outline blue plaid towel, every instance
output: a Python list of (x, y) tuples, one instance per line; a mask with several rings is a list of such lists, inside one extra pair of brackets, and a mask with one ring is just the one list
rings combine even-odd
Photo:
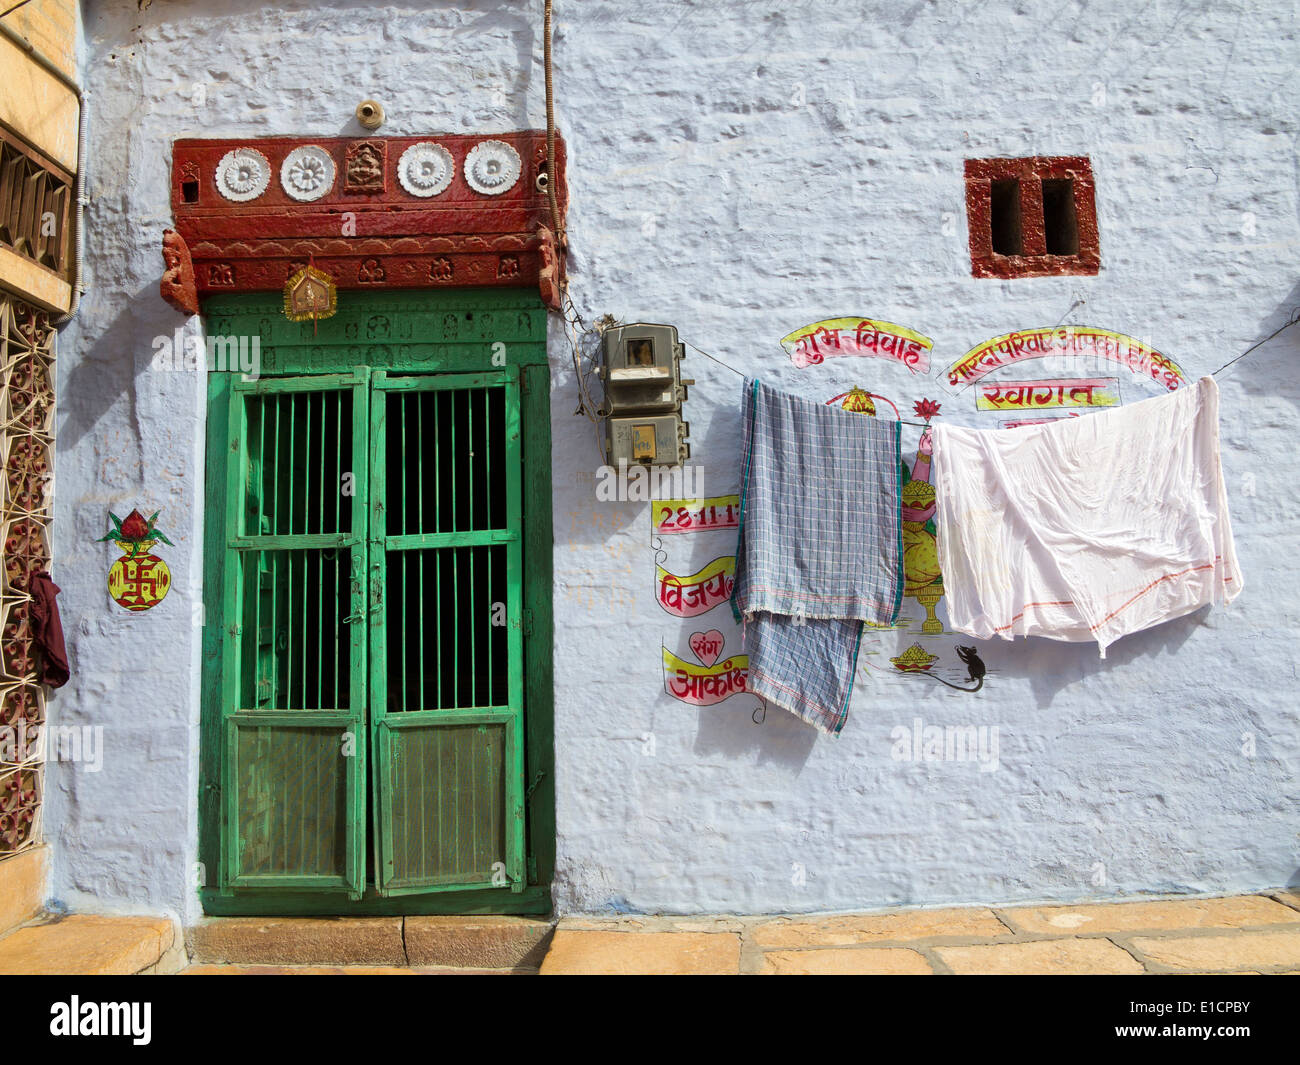
[(744, 641), (749, 660), (747, 688), (826, 733), (838, 734), (846, 720), (864, 621), (886, 626), (896, 620), (903, 592), (900, 498), (900, 425), (773, 390), (747, 378), (742, 403), (743, 443), (740, 526), (732, 607), (738, 620), (744, 619)]

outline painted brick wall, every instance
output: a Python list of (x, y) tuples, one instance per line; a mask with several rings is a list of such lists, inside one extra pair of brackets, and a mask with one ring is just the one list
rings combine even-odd
[[(784, 388), (825, 399), (856, 383), (905, 403), (933, 397), (953, 422), (978, 422), (971, 393), (948, 395), (940, 370), (981, 341), (1019, 327), (1094, 324), (1144, 339), (1199, 376), (1278, 327), (1299, 303), (1295, 83), (1298, 55), (1290, 4), (1258, 3), (1248, 16), (1213, 5), (1029, 4), (840, 4), (825, 0), (630, 4), (559, 0), (556, 39), (558, 115), (570, 149), (572, 298), (585, 314), (676, 323), (685, 339)], [(1258, 889), (1295, 880), (1295, 663), (1300, 460), (1295, 451), (1297, 331), (1277, 338), (1223, 378), (1223, 454), (1247, 590), (1238, 601), (1121, 641), (1103, 663), (1087, 645), (981, 644), (991, 676), (977, 696), (892, 672), (889, 662), (917, 633), (885, 635), (868, 647), (848, 727), (832, 742), (774, 708), (756, 725), (752, 696), (697, 711), (663, 694), (661, 646), (682, 654), (691, 631), (717, 627), (738, 647), (724, 607), (694, 623), (671, 618), (656, 604), (648, 503), (596, 503), (594, 432), (574, 411), (573, 375), (559, 329), (553, 329), (559, 906), (560, 910), (770, 911)], [(367, 95), (388, 107), (386, 133), (485, 132), (543, 124), (539, 3), (355, 4), (214, 2), (88, 4), (84, 77), (92, 93), (89, 296), (61, 351), (56, 555), (76, 676), (51, 707), (57, 722), (104, 725), (105, 761), (99, 774), (52, 766), (47, 826), (56, 843), (55, 892), (77, 907), (166, 909), (193, 918), (203, 387), (195, 375), (150, 371), (151, 341), (180, 323), (157, 296), (160, 233), (168, 220), (169, 143), (174, 137), (360, 133), (351, 111)], [(1096, 177), (1102, 265), (1097, 278), (972, 279), (964, 217), (963, 160), (1004, 155), (1088, 155)], [(850, 358), (799, 371), (777, 344), (793, 328), (834, 315), (865, 315), (905, 325), (935, 339), (929, 375)], [(159, 609), (127, 618), (107, 600), (106, 509), (161, 509), (176, 587)], [(690, 353), (692, 443), (707, 496), (736, 490), (739, 378)], [(898, 761), (891, 729), (923, 724), (999, 726), (999, 767)], [(685, 574), (734, 547), (724, 533), (665, 544), (667, 566)], [(955, 681), (954, 635), (922, 640)], [(1155, 394), (1121, 370), (1125, 400)]]

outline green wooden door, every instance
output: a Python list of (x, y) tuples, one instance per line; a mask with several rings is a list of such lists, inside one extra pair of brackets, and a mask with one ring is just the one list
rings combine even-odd
[[(221, 870), (223, 887), (343, 892), (356, 899), (364, 891), (366, 660), (364, 575), (367, 561), (367, 510), (353, 501), (367, 496), (368, 369), (349, 374), (236, 382), (228, 407), (224, 584), (221, 604), (223, 687), (221, 713), (224, 825)], [(339, 491), (346, 475), (354, 477), (355, 496)]]
[[(227, 705), (224, 711), (224, 887), (345, 893), (359, 899), (370, 881), (380, 897), (525, 886), (522, 544), (519, 372), (396, 375), (360, 368), (353, 373), (265, 379), (233, 384), (229, 404), (225, 587), (221, 619), (233, 638), (224, 642)], [(372, 840), (374, 866), (367, 877), (364, 842)]]
[(503, 289), (350, 293), (336, 317), (316, 322), (288, 322), (278, 294), (233, 294), (204, 301), (208, 335), (260, 344), (260, 380), (247, 383), (228, 373), (209, 373), (199, 842), (201, 903), (208, 914), (547, 913), (554, 862), (551, 451), (545, 309), (534, 291)]
[(374, 780), (376, 889), (382, 895), (509, 886), (517, 892), (525, 885), (521, 481), (518, 370), (489, 373), (424, 376), (375, 373), (371, 401), (370, 612), (370, 699)]

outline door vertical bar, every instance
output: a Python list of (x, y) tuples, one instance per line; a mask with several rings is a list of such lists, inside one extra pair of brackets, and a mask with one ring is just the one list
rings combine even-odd
[(522, 462), (519, 369), (510, 368), (510, 384), (506, 390), (505, 422), (507, 527), (519, 534), (507, 544), (508, 644), (508, 703), (515, 712), (512, 726), (507, 729), (507, 793), (510, 808), (506, 811), (507, 867), (514, 891), (521, 891), (526, 883), (525, 856), (525, 820), (523, 788), (524, 767), (522, 733), (524, 698), (523, 686), (524, 660), (523, 656), (522, 487)]
[[(470, 547), (465, 553), (469, 560), (469, 665), (469, 705), (478, 706), (478, 675), (475, 669), (478, 661), (478, 598), (474, 592), (474, 558), (478, 553), (477, 547)], [(467, 445), (465, 449), (465, 484), (469, 489), (469, 528), (476, 529), (478, 525), (474, 519), (474, 505), (478, 497), (477, 487), (474, 483), (474, 392), (466, 390), (465, 395), (465, 416), (468, 420)]]
[[(424, 566), (426, 553), (422, 550), (417, 554), (418, 606), (418, 652), (419, 674), (418, 703), (416, 708), (422, 710), (426, 708), (425, 695), (425, 683), (426, 663), (424, 631)], [(415, 532), (426, 532), (423, 515), (423, 466), (424, 449), (423, 416), (426, 397), (421, 393), (415, 393), (417, 419), (416, 499), (417, 503)]]
[[(253, 643), (253, 702), (256, 706), (262, 701), (260, 688), (263, 669), (264, 644), (262, 638), (262, 605), (264, 597), (263, 565), (266, 553), (259, 550), (253, 557), (253, 570), (256, 583), (254, 614), (255, 628)], [(261, 535), (267, 478), (265, 460), (266, 414), (266, 397), (258, 397), (259, 423), (257, 474), (259, 483), (256, 488), (257, 506), (255, 534)]]
[[(435, 627), (434, 662), (436, 674), (436, 695), (438, 708), (443, 708), (442, 687), (442, 635), (441, 564), (442, 553), (434, 552), (432, 558), (434, 569), (434, 623)], [(434, 392), (433, 397), (435, 451), (434, 456), (434, 532), (442, 532), (440, 481), (441, 458), (440, 411), (442, 392)]]
[[(401, 587), (398, 599), (398, 608), (394, 616), (399, 620), (401, 648), (401, 702), (398, 708), (404, 710), (409, 707), (408, 690), (408, 618), (405, 610), (406, 602), (407, 552), (401, 552), (400, 559)], [(401, 412), (400, 423), (402, 482), (404, 490), (409, 474), (408, 441), (408, 427), (407, 418), (410, 394), (400, 392), (396, 397)], [(408, 499), (402, 498), (402, 520), (400, 532), (408, 532)]]
[(243, 646), (238, 622), (244, 579), (243, 559), (228, 545), (242, 533), (243, 502), (247, 467), (245, 396), (232, 388), (229, 400), (227, 434), (228, 445), (227, 498), (224, 551), (227, 559), (227, 581), (223, 591), (221, 624), (228, 627), (222, 643), (223, 672), (228, 681), (223, 687), (220, 731), (227, 753), (222, 766), (222, 785), (225, 797), (221, 805), (224, 824), (221, 834), (222, 888), (233, 882), (237, 876), (240, 845), (237, 775), (233, 724), (230, 717), (238, 706)]
[[(383, 613), (369, 615), (368, 604), (360, 608), (363, 617), (369, 618), (369, 623), (357, 626), (367, 633), (374, 667), (369, 671), (368, 690), (370, 707), (369, 737), (374, 760), (371, 783), (373, 817), (371, 825), (376, 884), (381, 895), (393, 867), (391, 841), (384, 827), (392, 816), (383, 785), (392, 772), (392, 738), (386, 725), (388, 680), (386, 642), (388, 627)], [(384, 474), (387, 462), (387, 422), (389, 393), (382, 390), (387, 373), (379, 369), (370, 375), (372, 388), (368, 396), (357, 396), (357, 404), (368, 420), (368, 469), (375, 472), (373, 496), (358, 494), (355, 499), (369, 499), (369, 506), (353, 508), (353, 513), (368, 524), (369, 566), (376, 568), (379, 582), (387, 580), (387, 479)]]
[[(324, 626), (325, 551), (321, 551), (317, 556), (317, 674), (316, 708), (324, 708), (324, 675), (325, 637)], [(328, 393), (322, 393), (319, 397), (318, 427), (319, 441), (315, 452), (319, 463), (318, 532), (322, 534), (326, 532), (325, 508), (326, 492), (326, 440), (325, 421)]]
[[(489, 548), (486, 552), (489, 608), (489, 622), (486, 632), (487, 684), (487, 701), (489, 705), (495, 704), (497, 696), (494, 681), (493, 659), (494, 631), (496, 604), (494, 594), (497, 590), (494, 578), (493, 549)], [(495, 442), (492, 413), (493, 397), (485, 392), (485, 432), (484, 445), (485, 463), (485, 492), (488, 527), (494, 527), (495, 519), (494, 511), (495, 497), (492, 479), (493, 454)]]
[[(286, 635), (286, 648), (284, 657), (286, 666), (286, 708), (293, 708), (293, 665), (294, 661), (293, 646), (294, 625), (293, 612), (294, 601), (293, 566), (293, 550), (285, 550), (288, 578), (285, 615)], [(288, 485), (286, 534), (293, 535), (294, 499), (294, 463), (296, 428), (296, 408), (294, 395), (288, 395), (289, 409), (288, 454), (287, 462)]]
[[(366, 759), (368, 728), (368, 626), (364, 623), (368, 615), (368, 592), (365, 580), (369, 551), (367, 539), (370, 517), (367, 507), (351, 507), (352, 527), (350, 531), (355, 540), (359, 564), (357, 571), (361, 576), (351, 602), (351, 615), (363, 620), (350, 626), (349, 641), (351, 672), (349, 691), (350, 709), (356, 732), (352, 737), (350, 793), (353, 805), (353, 814), (348, 823), (348, 853), (352, 884), (351, 897), (360, 898), (365, 888), (366, 866), (364, 852), (366, 833)], [(369, 397), (371, 370), (363, 366), (353, 370), (352, 403), (352, 444), (355, 499), (369, 499), (369, 447), (371, 423)]]

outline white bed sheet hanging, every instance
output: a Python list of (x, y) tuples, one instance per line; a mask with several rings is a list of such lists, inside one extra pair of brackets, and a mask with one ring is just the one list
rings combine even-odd
[(1230, 602), (1244, 587), (1234, 547), (1219, 449), (1217, 385), (1208, 375), (1191, 387), (1117, 409), (1041, 425), (1003, 430), (982, 430), (936, 424), (933, 430), (939, 560), (951, 628), (982, 639), (1033, 635), (1068, 641), (1097, 641), (1101, 652), (1123, 635), (1181, 616), (1211, 602)]

